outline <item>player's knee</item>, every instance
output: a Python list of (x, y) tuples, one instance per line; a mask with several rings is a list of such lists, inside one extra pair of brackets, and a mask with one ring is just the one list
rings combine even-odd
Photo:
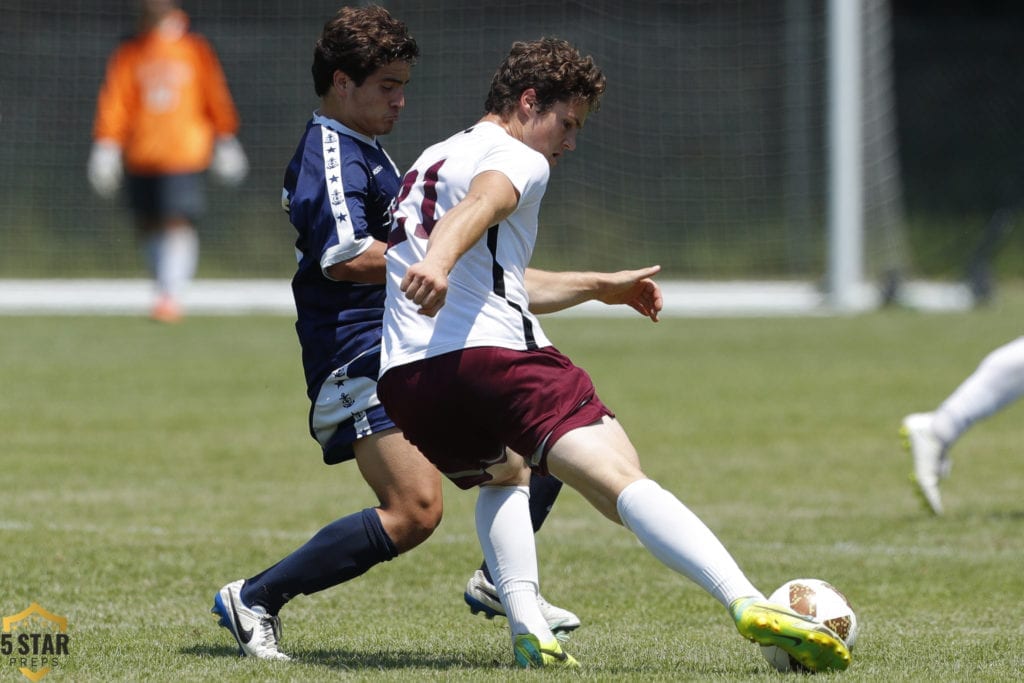
[(428, 539), (439, 525), (443, 515), (442, 499), (438, 497), (425, 497), (412, 500), (406, 500), (398, 507), (384, 508), (386, 514), (391, 520), (389, 534), (397, 547), (403, 552), (416, 546)]
[(415, 535), (420, 536), (424, 540), (432, 534), (434, 530), (438, 527), (441, 521), (443, 513), (441, 502), (439, 499), (435, 501), (426, 502), (419, 506), (414, 507), (409, 514), (410, 524)]

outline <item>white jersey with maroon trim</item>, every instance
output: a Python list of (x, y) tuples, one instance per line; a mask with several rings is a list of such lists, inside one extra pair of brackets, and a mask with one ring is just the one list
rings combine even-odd
[[(517, 350), (534, 349), (552, 345), (530, 311), (524, 277), (536, 240), (539, 210), (551, 170), (546, 159), (494, 123), (479, 123), (425, 150), (405, 176), (397, 202), (387, 256), (387, 288), (381, 373), (387, 368), (469, 347), (492, 346)], [(488, 170), (504, 173), (519, 193), (518, 207), (511, 215), (493, 227), (462, 256), (449, 275), (449, 286), (445, 304), (434, 318), (422, 315), (399, 289), (408, 267), (424, 258), (430, 233), (443, 214), (464, 198), (474, 177)]]

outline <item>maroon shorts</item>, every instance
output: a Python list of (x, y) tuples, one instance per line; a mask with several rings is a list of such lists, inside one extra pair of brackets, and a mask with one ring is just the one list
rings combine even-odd
[(437, 468), (463, 490), (491, 480), (486, 468), (505, 459), (506, 446), (527, 458), (534, 470), (547, 475), (546, 456), (552, 445), (566, 432), (614, 415), (598, 398), (589, 375), (551, 346), (533, 351), (515, 351), (491, 346), (460, 350), (389, 369), (380, 379), (376, 390), (389, 416), (405, 435)]

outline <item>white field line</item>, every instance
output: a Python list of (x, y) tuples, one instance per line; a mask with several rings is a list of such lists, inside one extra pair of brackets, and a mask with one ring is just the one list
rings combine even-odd
[[(665, 300), (664, 317), (778, 316), (830, 315), (827, 296), (814, 283), (797, 281), (666, 281), (659, 281)], [(153, 301), (153, 284), (145, 279), (20, 280), (0, 279), (0, 314), (13, 315), (89, 314), (110, 315), (146, 315)], [(277, 314), (295, 316), (289, 280), (196, 280), (186, 292), (182, 302), (188, 314), (211, 315)], [(902, 306), (927, 311), (955, 311), (970, 308), (972, 304), (970, 292), (963, 284), (914, 281), (903, 285), (898, 302)], [(604, 317), (637, 315), (625, 306), (609, 306), (596, 302), (588, 302), (557, 315)], [(865, 287), (862, 310), (870, 310), (880, 305), (879, 296), (871, 287)]]

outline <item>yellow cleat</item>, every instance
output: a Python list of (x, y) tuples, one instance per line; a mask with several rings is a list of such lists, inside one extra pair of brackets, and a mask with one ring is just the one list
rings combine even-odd
[(536, 635), (530, 634), (514, 635), (513, 646), (516, 663), (520, 668), (579, 668), (580, 664), (577, 660), (563, 651), (557, 639), (542, 645)]
[(841, 638), (827, 626), (783, 606), (774, 604), (758, 598), (745, 598), (734, 601), (730, 608), (739, 633), (750, 641), (766, 646), (775, 646), (785, 651), (805, 667), (813, 671), (845, 670), (849, 666), (851, 659), (849, 650)]

